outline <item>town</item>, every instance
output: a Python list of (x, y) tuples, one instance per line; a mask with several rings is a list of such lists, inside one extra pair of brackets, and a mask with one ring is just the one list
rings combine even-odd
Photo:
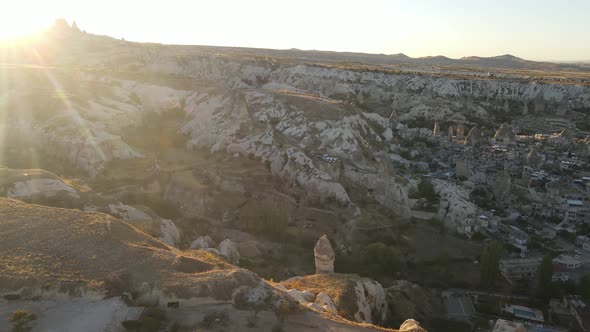
[[(472, 262), (481, 266), (482, 285), (478, 290), (452, 289), (443, 292), (442, 296), (449, 319), (468, 322), (478, 331), (590, 331), (590, 304), (582, 300), (590, 296), (590, 136), (564, 120), (554, 119), (544, 122), (544, 130), (540, 132), (527, 130), (531, 123), (522, 122), (504, 123), (495, 131), (475, 126), (469, 129), (451, 125), (446, 130), (436, 121), (433, 131), (432, 163), (414, 163), (420, 181), (430, 183), (440, 195), (440, 208), (445, 214), (431, 214), (452, 230), (469, 238), (480, 238), (487, 243), (480, 259)], [(472, 193), (467, 197), (455, 197), (454, 193), (444, 191), (450, 186)], [(484, 323), (472, 325), (478, 320)]]

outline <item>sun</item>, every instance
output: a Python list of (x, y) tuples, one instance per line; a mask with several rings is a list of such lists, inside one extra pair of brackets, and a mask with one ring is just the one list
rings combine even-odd
[(4, 12), (0, 14), (0, 42), (4, 42), (17, 41), (34, 35), (47, 26), (42, 23), (46, 23), (34, 19), (21, 16), (22, 15), (12, 15), (8, 12)]

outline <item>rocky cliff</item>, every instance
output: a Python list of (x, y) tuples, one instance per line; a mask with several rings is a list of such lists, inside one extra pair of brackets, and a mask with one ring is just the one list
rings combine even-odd
[[(141, 158), (143, 153), (126, 138), (129, 129), (146, 127), (146, 114), (182, 111), (182, 133), (189, 137), (184, 147), (252, 157), (268, 165), (273, 174), (303, 188), (309, 197), (318, 201), (333, 200), (344, 206), (354, 203), (342, 183), (348, 181), (371, 190), (374, 199), (403, 216), (408, 216), (407, 189), (389, 174), (381, 173), (380, 161), (398, 159), (396, 145), (401, 140), (431, 139), (428, 130), (423, 133), (397, 124), (414, 124), (418, 121), (440, 121), (460, 123), (491, 123), (493, 119), (525, 113), (560, 114), (590, 109), (590, 88), (584, 85), (568, 84), (531, 84), (521, 79), (498, 79), (433, 75), (379, 70), (360, 70), (354, 67), (302, 63), (296, 59), (239, 57), (232, 53), (213, 53), (197, 48), (176, 52), (174, 47), (161, 46), (156, 53), (140, 44), (111, 41), (88, 35), (81, 37), (75, 34), (71, 42), (46, 55), (46, 62), (59, 65), (74, 65), (84, 68), (107, 68), (112, 71), (49, 72), (51, 88), (56, 89), (62, 102), (53, 102), (56, 113), (41, 109), (37, 112), (26, 111), (30, 122), (12, 112), (6, 117), (12, 127), (31, 131), (34, 145), (57, 159), (66, 161), (94, 177), (106, 164), (117, 159)], [(55, 96), (27, 88), (39, 75), (30, 74), (16, 75), (6, 105), (27, 105), (23, 98), (32, 95), (41, 100), (52, 100)], [(99, 43), (105, 47), (102, 52), (77, 47), (71, 50), (73, 44), (91, 45)], [(134, 53), (133, 66), (122, 59)], [(81, 86), (96, 88), (92, 92), (82, 91)], [(318, 157), (322, 152), (335, 159)], [(70, 56), (56, 57), (69, 50)], [(324, 166), (336, 162), (337, 168)], [(10, 112), (4, 106), (1, 112)]]

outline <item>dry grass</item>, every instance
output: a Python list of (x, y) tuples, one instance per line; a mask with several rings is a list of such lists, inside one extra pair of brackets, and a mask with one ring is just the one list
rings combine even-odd
[(188, 298), (194, 296), (207, 296), (229, 300), (233, 288), (246, 284), (253, 284), (257, 281), (254, 274), (234, 267), (208, 253), (195, 250), (183, 252), (168, 246), (140, 231), (127, 223), (104, 214), (40, 206), (0, 197), (0, 290), (14, 290), (24, 287), (70, 284), (105, 290), (109, 287), (108, 282), (115, 275), (125, 275), (125, 286), (131, 288), (142, 283), (147, 283), (166, 292), (173, 293), (180, 298)]

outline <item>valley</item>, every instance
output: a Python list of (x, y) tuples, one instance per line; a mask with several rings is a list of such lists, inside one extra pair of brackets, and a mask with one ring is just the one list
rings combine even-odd
[[(441, 293), (448, 289), (481, 290), (483, 257), (491, 242), (500, 241), (507, 247), (506, 254), (525, 255), (528, 246), (515, 240), (510, 227), (524, 228), (538, 221), (538, 232), (529, 229), (531, 252), (549, 244), (539, 240), (542, 229), (572, 226), (574, 236), (586, 234), (589, 214), (579, 214), (573, 225), (564, 225), (557, 204), (553, 215), (536, 214), (560, 195), (540, 189), (549, 181), (569, 183), (589, 175), (590, 71), (586, 67), (520, 62), (509, 57), (489, 60), (494, 66), (451, 61), (387, 59), (367, 55), (132, 43), (64, 28), (48, 31), (49, 42), (6, 49), (0, 84), (0, 195), (0, 286), (0, 296), (18, 295), (18, 301), (50, 300), (59, 293), (100, 302), (106, 294), (126, 297), (132, 306), (155, 307), (177, 302), (181, 310), (166, 309), (176, 321), (194, 327), (205, 317), (180, 314), (192, 306), (219, 306), (231, 311), (262, 307), (260, 325), (269, 329), (284, 302), (298, 318), (287, 319), (286, 330), (312, 330), (319, 326), (349, 330), (397, 328), (408, 319), (417, 319), (428, 331), (439, 331), (449, 320)], [(315, 274), (313, 248), (321, 235), (327, 235), (334, 249), (334, 274)], [(588, 181), (579, 187), (581, 205), (588, 205)], [(248, 322), (244, 313), (234, 312), (239, 321), (228, 322), (233, 330)], [(493, 282), (521, 293), (511, 281), (496, 277)], [(535, 186), (532, 173), (545, 171), (548, 180)], [(322, 288), (335, 303), (318, 305)], [(575, 164), (565, 172), (559, 165), (565, 160)], [(355, 289), (366, 289), (366, 295), (354, 295)], [(529, 156), (535, 150), (547, 157)], [(309, 319), (309, 326), (296, 325)]]

